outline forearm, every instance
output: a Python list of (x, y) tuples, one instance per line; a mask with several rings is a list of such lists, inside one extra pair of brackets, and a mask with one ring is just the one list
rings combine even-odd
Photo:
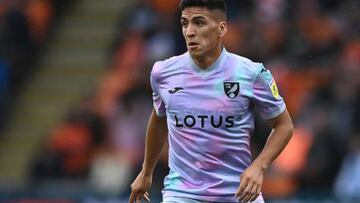
[(293, 133), (293, 126), (290, 118), (287, 112), (286, 110), (281, 117), (275, 121), (269, 122), (272, 124), (273, 128), (264, 147), (262, 151), (254, 161), (253, 164), (257, 166), (262, 170), (265, 171), (270, 165), (278, 156), (283, 150), (289, 141)]
[(167, 138), (167, 134), (166, 119), (164, 118), (159, 118), (154, 111), (153, 111), (150, 117), (147, 129), (145, 145), (145, 153), (143, 165), (143, 171), (147, 176), (151, 176), (153, 173), (155, 167), (158, 160), (163, 147), (165, 143)]

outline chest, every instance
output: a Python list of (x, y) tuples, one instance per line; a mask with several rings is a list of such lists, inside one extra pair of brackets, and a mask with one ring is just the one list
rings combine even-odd
[(231, 75), (227, 76), (221, 73), (208, 76), (209, 77), (204, 77), (194, 74), (182, 73), (168, 78), (163, 84), (161, 88), (161, 95), (168, 111), (184, 111), (184, 110), (203, 113), (212, 113), (216, 112), (227, 113), (231, 113), (247, 109), (249, 105), (249, 99), (247, 95), (248, 89), (248, 84), (240, 77), (236, 77)]

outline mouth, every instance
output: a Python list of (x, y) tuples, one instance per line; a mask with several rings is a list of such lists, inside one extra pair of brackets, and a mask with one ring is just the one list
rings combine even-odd
[(188, 46), (191, 50), (192, 49), (196, 47), (200, 45), (199, 44), (194, 42), (190, 42), (189, 44), (188, 42)]

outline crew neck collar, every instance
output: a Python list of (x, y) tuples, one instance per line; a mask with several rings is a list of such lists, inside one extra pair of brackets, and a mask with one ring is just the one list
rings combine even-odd
[(201, 75), (206, 77), (208, 75), (221, 66), (228, 52), (227, 51), (225, 48), (226, 47), (222, 47), (221, 53), (219, 57), (217, 58), (215, 62), (205, 69), (201, 68), (194, 62), (189, 53), (188, 52), (188, 57), (192, 68), (198, 73)]

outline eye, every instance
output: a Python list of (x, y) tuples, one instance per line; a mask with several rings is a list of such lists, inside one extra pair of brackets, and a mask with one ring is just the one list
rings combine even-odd
[(188, 26), (188, 22), (186, 21), (181, 21), (182, 28), (183, 27), (187, 27)]
[(195, 25), (200, 26), (205, 25), (205, 21), (200, 19), (194, 21)]

